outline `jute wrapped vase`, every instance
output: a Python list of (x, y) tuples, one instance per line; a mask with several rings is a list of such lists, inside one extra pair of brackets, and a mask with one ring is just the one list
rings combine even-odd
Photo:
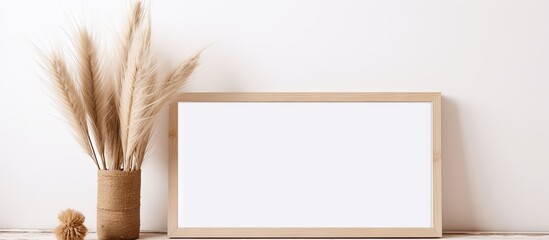
[(135, 239), (139, 238), (140, 224), (140, 200), (141, 178), (141, 170), (133, 171), (124, 171), (98, 170), (97, 214), (97, 233), (98, 239)]

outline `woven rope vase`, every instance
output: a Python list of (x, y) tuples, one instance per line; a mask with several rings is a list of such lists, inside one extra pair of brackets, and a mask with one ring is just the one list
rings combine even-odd
[(98, 239), (135, 239), (139, 238), (140, 224), (140, 200), (141, 178), (141, 170), (133, 171), (122, 171), (98, 170), (97, 214), (97, 233)]

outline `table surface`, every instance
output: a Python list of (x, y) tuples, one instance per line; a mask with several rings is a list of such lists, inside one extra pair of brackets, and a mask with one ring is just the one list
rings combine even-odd
[[(509, 233), (501, 234), (475, 233), (470, 233), (466, 234), (444, 234), (443, 239), (461, 240), (476, 239), (501, 240), (519, 239), (534, 240), (549, 240), (549, 234), (507, 234)], [(33, 230), (23, 230), (25, 231), (17, 230), (18, 231), (10, 230), (0, 230), (0, 240), (15, 239), (34, 239), (38, 240), (47, 239), (55, 239), (53, 233), (47, 231)], [(168, 239), (166, 233), (141, 233), (140, 239), (159, 240), (164, 239)], [(97, 239), (96, 233), (89, 233), (85, 239)]]

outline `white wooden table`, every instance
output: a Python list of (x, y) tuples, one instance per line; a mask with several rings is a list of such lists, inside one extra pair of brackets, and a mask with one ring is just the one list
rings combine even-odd
[[(549, 240), (549, 234), (520, 234), (498, 233), (470, 233), (464, 234), (450, 233), (444, 235), (442, 239), (462, 240), (475, 239), (500, 240), (519, 240), (517, 239), (526, 240)], [(0, 240), (25, 239), (41, 240), (46, 239), (51, 240), (55, 239), (54, 234), (48, 231), (38, 230), (0, 230)], [(159, 240), (168, 239), (166, 233), (141, 233), (140, 239)], [(86, 237), (86, 239), (97, 239), (96, 233), (89, 233)]]

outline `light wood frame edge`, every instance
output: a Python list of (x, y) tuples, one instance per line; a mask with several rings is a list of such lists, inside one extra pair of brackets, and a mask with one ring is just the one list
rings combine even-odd
[(170, 238), (174, 237), (178, 235), (178, 190), (178, 150), (177, 152), (178, 144), (178, 124), (177, 103), (174, 103), (169, 106), (169, 152), (168, 175), (168, 214), (167, 212), (168, 220), (168, 229), (167, 234)]
[(334, 92), (324, 93), (315, 93), (311, 92), (301, 93), (296, 92), (290, 93), (277, 93), (273, 92), (257, 93), (182, 93), (177, 102), (320, 102), (353, 102), (357, 101), (376, 102), (432, 102), (433, 148), (433, 169), (432, 173), (433, 185), (433, 228), (427, 228), (184, 228), (178, 228), (178, 195), (177, 191), (178, 157), (177, 153), (178, 141), (178, 128), (177, 103), (170, 105), (169, 128), (169, 182), (168, 217), (168, 237), (173, 238), (343, 238), (372, 237), (442, 237), (442, 219), (441, 198), (442, 194), (441, 169), (442, 154), (441, 149), (441, 94), (437, 92), (390, 93), (380, 92), (365, 93), (361, 92), (339, 93)]

